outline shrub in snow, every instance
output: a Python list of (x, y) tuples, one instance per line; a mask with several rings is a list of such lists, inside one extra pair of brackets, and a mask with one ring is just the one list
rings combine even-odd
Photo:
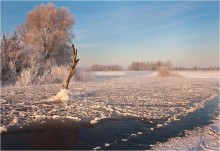
[(15, 86), (22, 87), (33, 85), (34, 85), (38, 82), (37, 81), (38, 68), (36, 65), (36, 68), (29, 68), (22, 70), (22, 71), (19, 76), (17, 82), (16, 80)]
[(87, 81), (92, 80), (93, 76), (92, 78), (92, 74), (89, 70), (81, 68), (77, 68), (75, 74), (74, 75), (74, 79), (77, 81)]
[(165, 77), (170, 76), (172, 71), (167, 67), (160, 67), (158, 70), (158, 76)]
[(163, 77), (176, 76), (178, 76), (178, 74), (174, 72), (171, 68), (166, 66), (161, 66), (163, 67), (158, 68), (158, 76)]
[(68, 66), (54, 66), (49, 70), (44, 72), (44, 73), (40, 78), (39, 76), (38, 84), (56, 84), (64, 82), (64, 81), (67, 76), (69, 71), (67, 67)]
[[(69, 72), (69, 68), (68, 67), (63, 65), (61, 66), (53, 66), (48, 70), (44, 71), (42, 75), (42, 73), (41, 69), (38, 64), (38, 66), (35, 66), (35, 68), (29, 68), (22, 70), (22, 71), (19, 76), (17, 82), (16, 80), (15, 86), (21, 87), (33, 85), (53, 84), (59, 84), (63, 83), (67, 76)], [(92, 75), (91, 72), (85, 69), (79, 68), (78, 67), (74, 75), (74, 79), (77, 81), (88, 81), (92, 79)]]

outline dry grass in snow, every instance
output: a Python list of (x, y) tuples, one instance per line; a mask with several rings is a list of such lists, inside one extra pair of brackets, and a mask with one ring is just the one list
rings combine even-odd
[(177, 76), (179, 75), (170, 68), (166, 66), (161, 66), (163, 67), (159, 67), (158, 72), (158, 76), (163, 77), (176, 76)]

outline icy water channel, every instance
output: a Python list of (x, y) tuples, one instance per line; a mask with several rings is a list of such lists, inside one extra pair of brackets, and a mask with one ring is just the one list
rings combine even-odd
[[(167, 140), (172, 137), (181, 136), (185, 135), (182, 132), (185, 130), (191, 130), (196, 127), (205, 125), (209, 124), (214, 114), (218, 113), (219, 97), (218, 97), (206, 103), (205, 107), (187, 115), (180, 118), (181, 120), (172, 122), (172, 123), (164, 127), (156, 128), (157, 123), (163, 123), (163, 121), (153, 121), (153, 123), (149, 121), (144, 121), (136, 119), (130, 119), (104, 120), (95, 125), (91, 125), (86, 123), (78, 123), (68, 120), (49, 120), (45, 123), (42, 124), (38, 123), (34, 123), (21, 129), (15, 128), (9, 129), (6, 133), (2, 133), (1, 138), (1, 149), (16, 149), (23, 150), (27, 149), (31, 150), (36, 149), (56, 149), (60, 150), (71, 149), (112, 149), (150, 149), (151, 145), (160, 142), (168, 141)], [(150, 128), (154, 128), (154, 131), (150, 130)]]

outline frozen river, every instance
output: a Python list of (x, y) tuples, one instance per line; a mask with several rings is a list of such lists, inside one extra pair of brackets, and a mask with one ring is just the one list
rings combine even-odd
[[(93, 125), (83, 122), (74, 122), (70, 120), (48, 120), (46, 123), (40, 124), (40, 122), (31, 124), (21, 129), (17, 128), (8, 129), (7, 133), (3, 133), (1, 138), (2, 149), (30, 149), (28, 150), (37, 149), (83, 149), (87, 150), (94, 149), (108, 149), (112, 150), (117, 149), (149, 149), (158, 142), (164, 142), (173, 137), (178, 137), (184, 136), (184, 130), (191, 130), (197, 127), (201, 127), (210, 123), (210, 121), (218, 108), (219, 102), (219, 98), (218, 97), (205, 104), (204, 108), (198, 110), (185, 116), (180, 117), (180, 120), (174, 121), (170, 124), (162, 127), (158, 127), (159, 124), (164, 122), (160, 120), (154, 120), (150, 121), (137, 119), (106, 119), (102, 121), (97, 125)], [(199, 139), (192, 141), (197, 141), (199, 146)]]

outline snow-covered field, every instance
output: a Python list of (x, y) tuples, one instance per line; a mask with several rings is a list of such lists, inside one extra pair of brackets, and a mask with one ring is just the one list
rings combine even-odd
[(181, 76), (185, 77), (198, 78), (206, 78), (219, 79), (219, 71), (215, 70), (216, 71), (177, 71), (177, 73)]
[[(106, 72), (99, 71), (95, 71), (97, 72), (93, 72), (94, 77), (98, 78), (101, 77), (109, 77), (113, 76), (114, 77), (121, 76), (125, 77), (130, 76), (134, 76), (151, 77), (157, 77), (158, 74), (157, 71), (137, 71), (139, 72), (131, 71), (104, 71)], [(191, 70), (193, 71), (173, 71), (176, 73), (180, 76), (182, 77), (195, 78), (215, 79), (219, 79), (220, 72), (217, 70), (206, 71), (202, 71), (198, 70), (199, 71), (195, 71)]]
[[(61, 85), (49, 85), (20, 88), (10, 87), (1, 89), (1, 131), (6, 131), (9, 126), (17, 126), (21, 127), (30, 123), (38, 121), (43, 122), (45, 118), (60, 119), (72, 119), (78, 121), (87, 121), (96, 124), (100, 119), (111, 118), (130, 117), (150, 120), (153, 119), (165, 119), (163, 124), (159, 125), (162, 126), (168, 124), (174, 120), (178, 119), (178, 116), (185, 115), (198, 109), (203, 107), (204, 103), (219, 95), (219, 87), (218, 78), (211, 76), (203, 78), (195, 78), (194, 73), (190, 72), (187, 75), (182, 72), (180, 77), (169, 77), (165, 78), (157, 77), (157, 72), (142, 72), (100, 72), (94, 73), (94, 76), (99, 78), (103, 76), (112, 76), (115, 78), (108, 78), (104, 80), (97, 80), (86, 82), (71, 82), (68, 92), (70, 101), (61, 101), (54, 99), (50, 99), (60, 91)], [(216, 74), (216, 72), (212, 73), (210, 71), (210, 75)], [(203, 75), (201, 71), (199, 74)]]

